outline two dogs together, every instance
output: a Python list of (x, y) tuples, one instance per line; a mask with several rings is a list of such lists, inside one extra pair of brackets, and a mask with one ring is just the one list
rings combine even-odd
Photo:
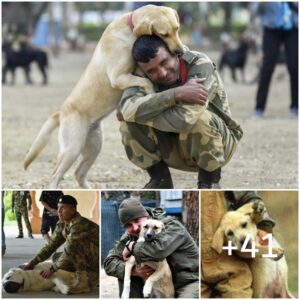
[(25, 158), (24, 169), (26, 170), (30, 164), (40, 153), (49, 141), (52, 132), (58, 127), (59, 152), (50, 188), (55, 189), (67, 171), (81, 155), (80, 161), (75, 172), (75, 176), (81, 188), (90, 188), (86, 176), (101, 150), (102, 140), (101, 121), (117, 107), (123, 90), (129, 87), (136, 86), (143, 87), (148, 93), (152, 91), (152, 83), (147, 79), (131, 75), (134, 69), (134, 62), (131, 56), (131, 50), (134, 42), (138, 36), (155, 34), (164, 40), (172, 52), (176, 53), (183, 52), (183, 45), (178, 37), (179, 21), (177, 12), (171, 8), (147, 5), (123, 16), (111, 23), (106, 29), (97, 45), (91, 60), (79, 81), (59, 111), (50, 116), (38, 134)]

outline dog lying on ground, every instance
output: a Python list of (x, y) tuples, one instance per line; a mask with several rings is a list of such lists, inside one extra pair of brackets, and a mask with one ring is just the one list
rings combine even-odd
[(172, 52), (183, 52), (183, 46), (178, 36), (179, 24), (177, 12), (167, 7), (147, 5), (123, 16), (111, 23), (104, 32), (84, 73), (59, 112), (54, 113), (44, 124), (26, 156), (24, 163), (25, 171), (30, 164), (39, 154), (48, 142), (53, 130), (59, 127), (58, 139), (60, 148), (55, 169), (52, 177), (51, 188), (56, 188), (66, 172), (81, 154), (81, 160), (75, 172), (75, 176), (80, 186), (84, 188), (91, 188), (85, 176), (96, 159), (101, 149), (102, 141), (101, 121), (116, 108), (121, 97), (122, 90), (132, 86), (143, 86), (148, 93), (152, 91), (152, 83), (147, 79), (131, 75), (134, 68), (134, 62), (131, 56), (132, 46), (136, 38), (142, 35), (148, 35), (155, 34), (165, 41)]
[[(153, 298), (154, 295), (157, 298), (174, 298), (175, 292), (172, 279), (172, 274), (166, 259), (162, 261), (149, 261), (142, 264), (149, 266), (155, 270), (153, 274), (149, 276), (145, 282), (143, 290), (143, 294), (145, 298)], [(158, 234), (163, 234), (164, 228), (164, 224), (157, 220), (149, 219), (142, 223), (139, 238), (137, 242), (149, 242), (154, 241)], [(122, 296), (123, 299), (128, 299), (130, 292), (130, 279), (132, 268), (136, 265), (136, 261), (134, 256), (132, 255), (126, 263), (125, 268), (124, 282), (124, 286)]]
[(30, 76), (30, 67), (33, 62), (36, 63), (42, 75), (43, 79), (42, 84), (46, 85), (48, 80), (47, 77), (48, 57), (46, 52), (38, 49), (34, 49), (27, 46), (23, 49), (18, 52), (14, 51), (10, 43), (6, 42), (2, 45), (2, 50), (4, 54), (4, 58), (5, 62), (2, 68), (2, 83), (5, 84), (6, 80), (7, 73), (10, 72), (11, 74), (11, 84), (15, 84), (15, 69), (19, 67), (23, 68), (25, 73), (26, 83), (31, 84), (33, 83)]
[(45, 291), (50, 290), (64, 294), (69, 294), (69, 290), (72, 285), (76, 279), (75, 273), (62, 270), (59, 270), (53, 274), (50, 278), (46, 279), (41, 276), (40, 272), (45, 269), (49, 269), (51, 265), (51, 261), (46, 261), (35, 266), (34, 270), (28, 270), (26, 271), (20, 268), (11, 268), (4, 276), (2, 280), (2, 285), (4, 290), (8, 293), (15, 293), (23, 291)]
[[(269, 245), (264, 245), (260, 238), (266, 232), (258, 230), (256, 224), (261, 221), (265, 210), (264, 204), (261, 200), (256, 202), (247, 204), (243, 206), (236, 211), (227, 212), (222, 219), (220, 225), (213, 238), (212, 247), (220, 254), (223, 250), (223, 245), (230, 241), (234, 247), (238, 248), (237, 253), (239, 256), (250, 259), (249, 262), (253, 277), (253, 298), (293, 298), (288, 288), (287, 279), (287, 264), (284, 255), (284, 251), (272, 235), (272, 253), (277, 256), (272, 259), (263, 257), (263, 255), (269, 254)], [(251, 247), (253, 241), (258, 251), (254, 259), (249, 252), (241, 252), (242, 248), (247, 236), (250, 238), (246, 248)]]

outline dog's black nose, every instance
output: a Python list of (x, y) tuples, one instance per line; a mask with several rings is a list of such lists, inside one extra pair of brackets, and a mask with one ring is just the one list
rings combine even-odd
[(3, 287), (6, 292), (9, 293), (17, 293), (19, 289), (21, 286), (21, 284), (16, 282), (10, 281), (6, 281), (8, 282), (3, 283)]

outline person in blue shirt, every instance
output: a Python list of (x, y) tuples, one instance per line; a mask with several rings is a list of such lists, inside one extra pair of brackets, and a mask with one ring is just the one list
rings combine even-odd
[(277, 62), (281, 46), (284, 45), (287, 66), (290, 77), (291, 95), (290, 115), (297, 117), (298, 115), (298, 2), (261, 2), (255, 4), (254, 12), (260, 16), (261, 21), (263, 28), (263, 60), (256, 98), (256, 107), (253, 116), (257, 118), (262, 117), (265, 110), (267, 99), (271, 78)]

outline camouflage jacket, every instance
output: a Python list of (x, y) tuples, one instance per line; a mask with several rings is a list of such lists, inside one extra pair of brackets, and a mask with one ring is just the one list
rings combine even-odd
[[(21, 210), (30, 210), (32, 205), (32, 200), (29, 191), (13, 191), (12, 196), (12, 210), (14, 210), (15, 208), (16, 211)], [(27, 204), (27, 199), (28, 201), (28, 207)]]
[[(49, 241), (30, 262), (30, 264), (35, 265), (49, 258), (61, 245), (65, 243), (63, 253), (57, 261), (53, 263), (54, 270), (61, 269), (66, 269), (66, 267), (72, 259), (73, 254), (78, 252), (78, 249), (84, 248), (87, 251), (92, 248), (99, 248), (99, 226), (95, 223), (83, 217), (78, 213), (69, 224), (59, 221), (56, 226), (55, 230)], [(85, 253), (81, 253), (86, 257), (88, 257)], [(99, 250), (98, 252), (98, 261), (99, 259)]]
[(179, 103), (175, 103), (174, 89), (182, 84), (179, 82), (165, 90), (160, 86), (154, 86), (156, 93), (147, 95), (143, 89), (139, 87), (133, 87), (126, 89), (123, 93), (120, 104), (121, 111), (126, 122), (134, 122), (152, 127), (162, 131), (179, 133), (189, 131), (201, 116), (204, 110), (210, 111), (216, 118), (220, 118), (225, 122), (227, 126), (233, 129), (239, 129), (235, 132), (237, 140), (241, 138), (243, 133), (239, 126), (231, 117), (227, 96), (222, 82), (215, 65), (208, 56), (202, 53), (191, 51), (186, 51), (182, 57), (185, 63), (187, 70), (187, 80), (194, 78), (207, 78), (202, 84), (208, 89), (208, 98), (205, 106)]
[[(148, 261), (160, 261), (166, 258), (171, 269), (174, 283), (176, 289), (198, 280), (199, 280), (199, 250), (196, 244), (183, 225), (177, 220), (164, 214), (163, 210), (159, 208), (153, 209), (146, 208), (151, 218), (159, 220), (163, 222), (165, 226), (165, 231), (152, 242), (140, 242), (135, 245), (133, 253), (138, 264)], [(104, 262), (104, 269), (108, 275), (116, 277), (120, 279), (124, 279), (125, 263), (122, 257), (122, 253), (125, 247), (125, 243), (129, 240), (137, 240), (135, 238), (126, 233), (116, 242), (114, 248), (110, 250)]]

